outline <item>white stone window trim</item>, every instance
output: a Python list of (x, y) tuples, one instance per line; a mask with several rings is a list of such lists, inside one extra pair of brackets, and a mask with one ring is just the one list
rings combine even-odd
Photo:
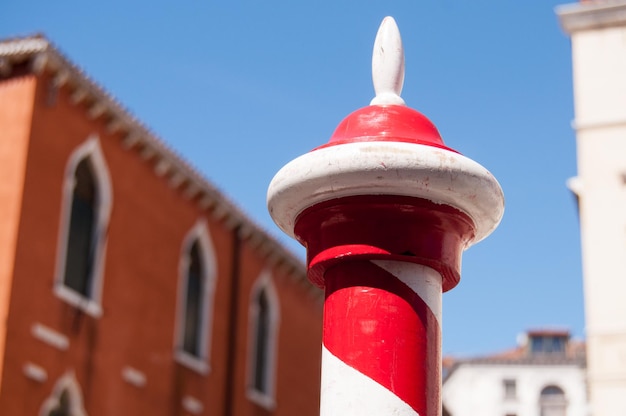
[(202, 402), (198, 399), (192, 396), (186, 395), (182, 400), (181, 404), (182, 404), (183, 409), (190, 413), (195, 414), (201, 414), (204, 410), (204, 406)]
[(66, 351), (69, 347), (69, 338), (61, 333), (38, 322), (37, 322), (32, 325), (31, 329), (31, 333), (33, 337), (46, 344), (61, 351)]
[[(251, 289), (249, 302), (248, 333), (248, 354), (247, 377), (248, 382), (246, 392), (248, 398), (253, 402), (268, 410), (274, 410), (276, 406), (276, 375), (278, 351), (278, 335), (280, 323), (280, 304), (278, 295), (271, 274), (269, 270), (264, 270), (256, 280)], [(268, 299), (270, 323), (268, 337), (268, 357), (266, 379), (266, 384), (268, 387), (268, 392), (261, 392), (254, 387), (256, 356), (258, 313), (259, 309), (257, 301), (259, 294), (264, 290)]]
[[(112, 204), (112, 191), (110, 174), (101, 148), (98, 136), (93, 134), (71, 154), (66, 165), (64, 177), (60, 225), (55, 276), (54, 293), (61, 299), (75, 307), (94, 317), (100, 317), (102, 313), (101, 299), (106, 251), (107, 233)], [(86, 297), (65, 285), (64, 279), (72, 204), (75, 181), (74, 177), (77, 166), (85, 158), (89, 158), (93, 168), (98, 187), (98, 215), (95, 228), (96, 245), (93, 266), (90, 297)]]
[(147, 384), (147, 379), (145, 373), (133, 367), (129, 366), (125, 366), (122, 370), (121, 374), (123, 380), (132, 385), (139, 388), (143, 387)]
[(38, 365), (31, 362), (24, 363), (23, 369), (24, 375), (28, 378), (43, 384), (46, 380), (47, 382), (48, 375), (46, 370), (42, 367)]
[(48, 416), (52, 410), (60, 404), (59, 401), (63, 391), (68, 391), (69, 397), (70, 413), (74, 416), (87, 416), (87, 412), (84, 408), (83, 402), (82, 391), (73, 371), (68, 371), (57, 381), (50, 396), (43, 403), (38, 416)]
[[(175, 360), (182, 365), (204, 375), (209, 373), (210, 369), (209, 359), (211, 350), (212, 326), (214, 295), (217, 276), (217, 266), (214, 246), (209, 233), (206, 219), (199, 219), (187, 234), (183, 241), (179, 266), (178, 293), (174, 341), (174, 352)], [(185, 351), (184, 346), (185, 316), (189, 261), (189, 253), (195, 241), (199, 242), (200, 255), (203, 263), (203, 285), (204, 293), (202, 305), (200, 331), (200, 346), (201, 356), (197, 357)]]

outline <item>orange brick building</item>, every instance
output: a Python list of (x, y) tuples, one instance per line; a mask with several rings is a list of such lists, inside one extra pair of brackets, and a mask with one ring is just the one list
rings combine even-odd
[(302, 264), (255, 225), (245, 215), (41, 36), (0, 41), (0, 415), (59, 415), (318, 415), (322, 295), (307, 282)]

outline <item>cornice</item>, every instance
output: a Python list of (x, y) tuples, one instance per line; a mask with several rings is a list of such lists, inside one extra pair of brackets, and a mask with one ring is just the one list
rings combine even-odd
[(559, 18), (562, 29), (570, 35), (579, 31), (599, 29), (626, 25), (626, 1), (622, 0), (607, 0), (603, 1), (599, 0), (573, 4), (558, 6), (555, 10)]

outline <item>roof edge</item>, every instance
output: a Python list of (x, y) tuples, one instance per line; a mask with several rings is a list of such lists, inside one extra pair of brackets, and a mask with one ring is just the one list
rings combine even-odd
[(626, 23), (626, 1), (622, 0), (612, 1), (592, 2), (569, 4), (555, 7), (555, 11), (559, 18), (560, 23), (563, 30), (570, 35), (576, 32), (625, 25)]
[[(308, 282), (303, 261), (298, 258), (267, 231), (263, 229), (195, 168), (161, 139), (127, 109), (122, 104), (69, 59), (41, 33), (28, 36), (11, 38), (0, 41), (0, 79), (10, 77), (16, 65), (27, 64), (30, 72), (38, 76), (49, 70), (55, 86), (70, 88), (72, 104), (77, 105), (88, 101), (88, 117), (95, 119), (102, 118), (109, 133), (121, 133), (121, 145), (127, 149), (134, 149), (142, 159), (153, 164), (155, 175), (167, 178), (170, 186), (181, 190), (184, 197), (194, 200), (202, 210), (209, 212), (215, 219), (221, 222), (230, 230), (235, 230), (244, 241), (249, 241), (254, 249), (272, 265), (285, 268), (286, 273)], [(312, 292), (317, 298), (322, 296), (316, 292)]]

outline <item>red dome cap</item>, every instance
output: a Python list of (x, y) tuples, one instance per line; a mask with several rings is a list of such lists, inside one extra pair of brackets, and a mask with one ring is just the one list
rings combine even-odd
[(445, 145), (436, 127), (429, 119), (419, 112), (403, 105), (371, 105), (355, 111), (349, 115), (339, 124), (328, 143), (317, 148), (322, 148), (342, 144), (373, 141), (384, 141), (405, 142), (426, 145), (454, 151)]

